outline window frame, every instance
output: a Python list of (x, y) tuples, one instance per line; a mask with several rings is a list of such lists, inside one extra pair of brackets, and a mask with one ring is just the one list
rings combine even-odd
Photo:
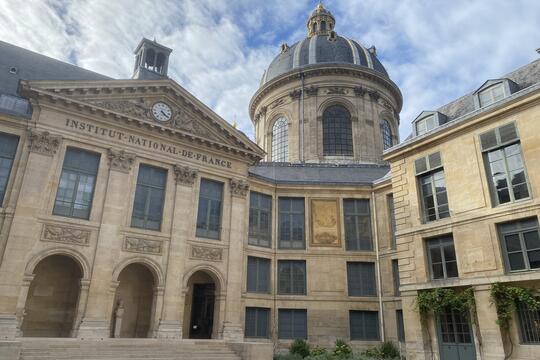
[[(347, 283), (347, 297), (376, 297), (378, 293), (377, 279), (376, 270), (376, 263), (371, 261), (346, 261)], [(369, 271), (371, 271), (373, 276), (369, 280), (372, 284), (368, 284), (366, 280), (367, 276), (365, 272), (366, 271), (365, 267), (369, 264)], [(354, 284), (351, 280), (352, 276), (358, 277), (358, 284)], [(360, 286), (357, 294), (353, 285)], [(369, 293), (370, 287), (371, 287), (373, 291)], [(358, 269), (358, 273), (355, 274), (356, 269)], [(373, 286), (368, 287), (368, 285), (372, 285)]]
[(391, 262), (392, 266), (393, 284), (393, 295), (398, 298), (401, 294), (399, 287), (400, 289), (400, 287), (399, 264), (398, 259), (392, 259)]
[[(417, 121), (415, 125), (416, 136), (419, 136), (427, 133), (433, 130), (439, 126), (437, 117), (434, 114), (430, 114), (418, 120)], [(428, 125), (428, 121), (430, 121), (430, 119), (433, 123), (433, 127), (429, 128)], [(420, 124), (424, 125), (425, 130), (421, 131), (419, 129), (419, 125), (422, 125)]]
[[(426, 239), (425, 244), (427, 254), (427, 258), (430, 277), (431, 281), (436, 281), (452, 279), (459, 279), (459, 275), (460, 275), (458, 263), (457, 254), (455, 250), (455, 246), (453, 236), (450, 234), (440, 236)], [(441, 262), (437, 262), (436, 264), (441, 264), (443, 271), (443, 277), (439, 278), (435, 278), (433, 267), (434, 264), (432, 260), (431, 251), (429, 251), (433, 248), (438, 249), (440, 253), (441, 258)], [(444, 253), (445, 246), (451, 245), (453, 249), (455, 260), (446, 261), (446, 257)], [(455, 261), (456, 269), (456, 276), (449, 277), (447, 273), (447, 263)]]
[(0, 208), (4, 208), (4, 201), (10, 185), (11, 176), (13, 171), (13, 168), (19, 147), (20, 143), (20, 136), (13, 134), (8, 133), (0, 132), (0, 137), (11, 138), (16, 141), (15, 147), (12, 155), (4, 154), (7, 156), (3, 156), (0, 152), (0, 159), (4, 159), (10, 162), (8, 171), (7, 171), (4, 189), (0, 189), (1, 190), (0, 195)]
[[(535, 248), (529, 249), (527, 248), (525, 239), (523, 234), (536, 231), (538, 238), (540, 238), (540, 225), (537, 217), (529, 217), (527, 218), (519, 219), (512, 221), (497, 224), (497, 230), (499, 237), (501, 249), (505, 264), (506, 271), (509, 273), (515, 273), (535, 271), (540, 270), (540, 267), (536, 268), (531, 268), (528, 253), (534, 251), (540, 251), (540, 248)], [(525, 267), (521, 269), (512, 270), (510, 264), (509, 253), (507, 249), (505, 237), (508, 235), (518, 235), (520, 242), (520, 247), (519, 253), (521, 253), (523, 262)], [(509, 225), (511, 224), (515, 224), (517, 229), (506, 231), (503, 229), (504, 225)], [(523, 226), (520, 224), (534, 220), (536, 224), (533, 226)], [(519, 251), (513, 251), (512, 254), (517, 253)]]
[[(305, 260), (282, 259), (277, 261), (277, 294), (280, 295), (306, 296), (308, 292), (307, 285), (307, 261)], [(295, 292), (295, 288), (297, 287), (297, 281), (295, 281), (295, 271), (296, 265), (303, 265), (303, 271), (302, 288), (303, 292)], [(285, 292), (285, 289), (282, 289), (281, 280), (281, 275), (282, 269), (285, 265), (289, 266), (290, 275), (288, 280), (290, 292)]]
[(390, 123), (387, 119), (382, 119), (380, 124), (381, 136), (383, 147), (383, 151), (388, 149), (394, 146), (393, 135), (392, 129)]
[[(285, 308), (278, 308), (278, 331), (277, 338), (281, 340), (294, 340), (300, 338), (307, 340), (309, 335), (308, 330), (309, 330), (308, 317), (308, 313), (307, 309)], [(282, 333), (281, 318), (282, 314), (287, 313), (285, 312), (290, 312), (292, 315), (292, 320), (291, 329), (292, 337), (282, 337)], [(296, 336), (294, 329), (295, 329), (295, 318), (296, 314), (300, 314), (305, 315), (305, 329), (305, 337)]]
[[(492, 84), (480, 90), (476, 93), (479, 108), (483, 108), (491, 105), (501, 100), (502, 100), (508, 96), (505, 85), (503, 81), (499, 81)], [(502, 97), (497, 99), (493, 94), (496, 89), (501, 89), (502, 93)], [(490, 94), (489, 103), (483, 103), (482, 98), (482, 94)]]
[[(251, 339), (270, 339), (271, 309), (272, 308), (250, 306), (245, 306), (245, 314), (244, 337)], [(248, 311), (255, 311), (255, 335), (248, 335)], [(259, 325), (259, 321), (261, 312), (266, 313), (266, 318), (267, 316), (266, 323), (267, 325), (265, 330), (266, 334), (263, 336), (258, 335)]]
[[(422, 222), (426, 223), (451, 217), (447, 186), (445, 173), (440, 152), (436, 152), (415, 160), (415, 174), (418, 194), (420, 202), (421, 216)], [(427, 202), (428, 198), (432, 200), (434, 206), (435, 218), (430, 220), (428, 211)], [(444, 191), (438, 192), (437, 191), (436, 181), (442, 181), (444, 184)], [(438, 195), (444, 194), (447, 203), (439, 203)], [(429, 185), (431, 192), (430, 196), (424, 193), (424, 185)], [(419, 169), (418, 166), (421, 161), (425, 162), (426, 169)], [(441, 216), (441, 209), (445, 206), (447, 207), (447, 211), (442, 213), (446, 213), (446, 216)]]
[(387, 205), (389, 220), (389, 224), (390, 238), (391, 242), (390, 247), (393, 250), (397, 249), (396, 225), (395, 210), (395, 204), (393, 194), (387, 194)]
[[(540, 322), (540, 310), (529, 310), (525, 304), (521, 302), (518, 302), (516, 308), (516, 321), (518, 325), (518, 329), (520, 344), (531, 345), (540, 345), (540, 326), (534, 331), (531, 326), (527, 326), (527, 324), (524, 324), (524, 320), (527, 320), (533, 323), (535, 322)], [(530, 334), (527, 333), (526, 329), (530, 329), (532, 333), (535, 332), (533, 336), (536, 340), (525, 339), (525, 336), (529, 337)]]
[[(200, 180), (198, 200), (197, 209), (195, 236), (199, 238), (214, 240), (221, 240), (221, 234), (223, 222), (224, 191), (224, 183), (219, 181), (207, 178), (201, 178)], [(209, 227), (211, 215), (210, 214), (211, 210), (211, 206), (207, 206), (205, 217), (205, 228), (199, 228), (199, 213), (201, 205), (203, 199), (208, 203), (215, 201), (219, 201), (219, 220), (218, 228), (216, 236), (211, 236)], [(220, 188), (220, 196), (219, 200), (217, 198), (210, 198), (205, 196), (202, 191), (204, 183), (212, 183), (219, 184)]]
[(271, 134), (271, 162), (289, 162), (289, 148), (288, 144), (289, 132), (289, 128), (288, 119), (284, 116), (280, 116), (272, 123)]
[[(131, 222), (130, 226), (134, 228), (152, 231), (161, 231), (163, 223), (164, 211), (166, 198), (167, 182), (169, 173), (167, 169), (160, 167), (144, 163), (140, 163), (138, 169), (137, 177), (135, 185), (135, 193), (133, 199), (133, 203), (131, 217)], [(155, 229), (147, 226), (148, 218), (151, 197), (154, 191), (162, 191), (161, 206), (161, 215), (158, 228)], [(139, 183), (139, 179), (141, 175), (141, 168), (147, 168), (156, 171), (156, 170), (162, 172), (164, 179), (163, 187), (161, 188), (155, 185)], [(135, 205), (139, 186), (143, 187), (148, 189), (146, 194), (144, 215), (142, 219), (142, 226), (138, 226), (134, 224), (134, 219)]]
[[(271, 294), (271, 282), (272, 260), (268, 258), (254, 256), (248, 255), (247, 258), (246, 290), (247, 293), (267, 294)], [(261, 284), (260, 282), (261, 266), (267, 266), (267, 269), (265, 283)], [(250, 276), (254, 276), (255, 289), (250, 289)], [(250, 269), (250, 259), (255, 262), (255, 274)], [(266, 285), (265, 289), (261, 289), (262, 285)]]
[[(378, 310), (349, 310), (349, 337), (351, 341), (380, 341), (381, 337), (380, 315)], [(376, 330), (377, 336), (376, 338), (367, 338), (366, 333), (367, 326), (365, 316), (367, 314), (376, 315), (376, 322), (377, 326)], [(362, 314), (362, 337), (353, 336), (353, 314)]]
[[(331, 157), (335, 156), (340, 157), (354, 157), (354, 143), (352, 115), (348, 108), (341, 104), (331, 104), (324, 109), (322, 113), (322, 148), (323, 156), (327, 157)], [(338, 109), (343, 112), (341, 114), (337, 114)], [(336, 111), (336, 114), (330, 114), (330, 111)]]
[(403, 310), (401, 309), (396, 309), (396, 320), (397, 336), (398, 342), (403, 343), (405, 342), (405, 328), (404, 323)]
[[(366, 198), (346, 198), (342, 200), (343, 216), (345, 235), (345, 247), (346, 251), (366, 251), (370, 252), (374, 251), (372, 222), (371, 205), (370, 199)], [(369, 247), (362, 248), (362, 242), (360, 233), (361, 227), (361, 220), (366, 220), (367, 217), (367, 221), (369, 242)], [(348, 231), (348, 226), (349, 221), (348, 218), (353, 218), (355, 233), (356, 238), (353, 243), (350, 239), (351, 235)], [(354, 203), (354, 210), (352, 213), (348, 213), (346, 207), (346, 203)], [(362, 203), (367, 204), (367, 213), (363, 213), (361, 210)], [(351, 247), (353, 244), (357, 247)]]
[[(250, 191), (249, 206), (249, 215), (248, 238), (248, 245), (268, 248), (272, 248), (272, 224), (273, 218), (272, 214), (273, 210), (273, 199), (272, 195), (265, 194), (260, 192)], [(268, 212), (268, 233), (266, 234), (262, 233), (261, 228), (261, 212)], [(252, 233), (252, 211), (257, 212), (257, 225), (255, 226), (257, 230), (256, 233)], [(264, 209), (261, 203), (262, 199), (269, 200), (270, 209)], [(254, 208), (252, 202), (254, 195), (258, 198), (257, 207)], [(260, 243), (264, 241), (268, 241), (268, 246)]]
[[(306, 250), (306, 222), (305, 218), (306, 212), (306, 201), (304, 197), (278, 197), (277, 213), (278, 213), (277, 219), (278, 233), (277, 245), (278, 249), (295, 250)], [(302, 224), (302, 240), (293, 239), (294, 236), (293, 217), (301, 214)], [(283, 240), (281, 236), (282, 226), (282, 213), (287, 215), (290, 223), (289, 240)], [(281, 207), (281, 201), (295, 201), (302, 202), (302, 212), (298, 211), (292, 210), (294, 204), (291, 202), (288, 210), (282, 212)], [(302, 242), (302, 247), (296, 247), (292, 244), (298, 243)], [(288, 246), (284, 246), (282, 242), (288, 242), (291, 244)]]

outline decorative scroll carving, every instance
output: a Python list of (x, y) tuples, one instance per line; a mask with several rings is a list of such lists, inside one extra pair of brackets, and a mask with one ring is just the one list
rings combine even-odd
[(269, 106), (271, 110), (272, 109), (273, 109), (283, 104), (284, 104), (285, 100), (284, 98), (281, 98), (276, 100)]
[(193, 185), (197, 177), (198, 173), (199, 172), (195, 169), (185, 166), (178, 165), (174, 165), (174, 169), (175, 179), (177, 183), (178, 184), (189, 185), (189, 186)]
[(238, 179), (230, 179), (230, 186), (232, 195), (235, 196), (245, 197), (246, 196), (249, 189), (249, 185), (247, 181), (242, 180)]
[(371, 99), (377, 101), (380, 97), (380, 93), (379, 95), (378, 91), (374, 90), (368, 90), (367, 92)]
[(88, 246), (90, 237), (90, 231), (74, 228), (56, 225), (46, 224), (45, 226), (44, 224), (41, 240), (44, 241), (58, 242), (63, 243), (79, 245)]
[(48, 131), (39, 132), (35, 130), (29, 129), (29, 149), (30, 151), (46, 155), (53, 156), (57, 151), (61, 142), (62, 137), (57, 135), (51, 135)]
[(297, 100), (300, 99), (301, 95), (302, 95), (302, 91), (299, 89), (297, 89), (290, 92), (289, 95), (293, 100)]
[(127, 173), (131, 170), (131, 167), (135, 159), (136, 154), (127, 152), (123, 150), (117, 150), (110, 148), (108, 151), (108, 157), (111, 169), (116, 170)]
[(126, 236), (124, 242), (124, 250), (133, 252), (153, 254), (162, 254), (162, 242), (157, 240), (153, 240)]
[(222, 259), (222, 249), (220, 248), (214, 248), (199, 246), (193, 246), (192, 244), (191, 249), (191, 257), (195, 259), (198, 259), (214, 261), (221, 261)]
[(153, 118), (150, 116), (149, 109), (142, 105), (136, 103), (132, 101), (124, 100), (126, 101), (104, 102), (97, 102), (93, 104), (97, 106), (108, 109), (112, 111), (136, 117), (144, 119), (153, 121)]
[(338, 200), (334, 199), (311, 199), (311, 214), (312, 236), (311, 244), (314, 246), (340, 246), (339, 212)]
[(361, 97), (365, 95), (367, 91), (366, 89), (360, 86), (354, 88), (354, 94)]
[(347, 92), (345, 88), (334, 87), (327, 89), (327, 94), (332, 95), (346, 95)]
[(306, 95), (309, 96), (316, 96), (318, 93), (318, 88), (314, 86), (310, 86), (310, 87), (305, 88)]

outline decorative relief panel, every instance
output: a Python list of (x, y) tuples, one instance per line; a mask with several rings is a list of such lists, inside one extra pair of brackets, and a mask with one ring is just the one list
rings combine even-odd
[(39, 132), (35, 130), (29, 130), (29, 151), (51, 156), (54, 155), (57, 151), (61, 142), (62, 137), (57, 135), (51, 135), (48, 131)]
[(221, 261), (223, 256), (222, 254), (223, 252), (221, 248), (213, 248), (209, 247), (197, 246), (192, 245), (191, 248), (191, 257), (195, 259), (207, 260), (214, 261)]
[(233, 196), (245, 197), (246, 196), (249, 189), (249, 185), (247, 181), (242, 180), (238, 179), (230, 179), (230, 186), (231, 192)]
[(312, 228), (311, 245), (316, 246), (327, 246), (337, 247), (341, 246), (340, 228), (339, 203), (338, 199), (311, 199), (311, 226)]
[(198, 171), (195, 169), (185, 166), (178, 165), (174, 165), (174, 169), (175, 179), (178, 185), (179, 184), (180, 184), (192, 186), (194, 183), (198, 175)]
[(88, 246), (91, 232), (87, 230), (57, 225), (45, 224), (43, 228), (41, 239), (43, 241), (57, 242), (78, 245)]
[(153, 254), (162, 254), (162, 241), (126, 236), (124, 242), (124, 250), (126, 251), (142, 253)]
[(136, 158), (136, 154), (127, 152), (123, 150), (117, 150), (110, 148), (108, 151), (108, 157), (110, 164), (111, 169), (116, 170), (127, 173), (131, 170), (131, 167)]
[(345, 95), (347, 94), (347, 90), (344, 88), (334, 87), (327, 89), (327, 94), (330, 95)]

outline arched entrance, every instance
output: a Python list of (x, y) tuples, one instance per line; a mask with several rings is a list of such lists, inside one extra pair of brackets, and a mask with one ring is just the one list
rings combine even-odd
[(133, 263), (126, 266), (120, 273), (118, 277), (119, 284), (116, 292), (112, 319), (111, 334), (112, 337), (132, 338), (142, 338), (149, 337), (150, 334), (155, 280), (151, 271), (144, 265), (137, 263)]
[(189, 279), (187, 285), (187, 290), (185, 302), (184, 321), (184, 332), (189, 338), (200, 339), (210, 339), (215, 337), (214, 330), (214, 324), (217, 324), (218, 310), (215, 305), (216, 299), (217, 285), (212, 277), (206, 272), (201, 270), (194, 273)]
[(81, 266), (71, 257), (63, 255), (51, 255), (40, 261), (34, 269), (34, 277), (30, 285), (25, 305), (25, 314), (21, 327), (22, 335), (26, 337), (71, 337), (80, 290), (80, 280), (82, 276)]

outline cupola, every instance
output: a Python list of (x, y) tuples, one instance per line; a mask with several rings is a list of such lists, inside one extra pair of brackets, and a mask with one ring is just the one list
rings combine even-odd
[(158, 43), (154, 40), (143, 38), (137, 47), (134, 52), (136, 56), (134, 71), (132, 77), (134, 79), (144, 80), (159, 79), (163, 79), (167, 78), (169, 56), (172, 51), (173, 50)]
[(324, 8), (324, 6), (321, 1), (312, 13), (307, 23), (308, 33), (308, 37), (311, 37), (315, 35), (328, 35), (334, 30), (335, 24), (335, 19), (331, 13), (331, 12)]

